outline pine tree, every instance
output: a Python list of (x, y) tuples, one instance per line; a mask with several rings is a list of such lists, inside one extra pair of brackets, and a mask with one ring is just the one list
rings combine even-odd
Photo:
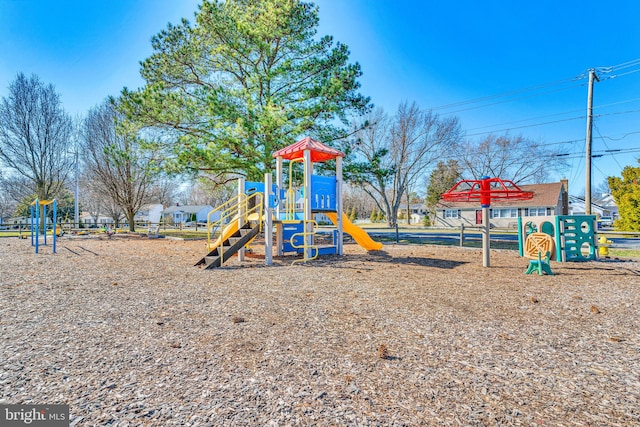
[(355, 222), (357, 219), (357, 208), (354, 206), (353, 206), (350, 213), (349, 218), (351, 222)]
[(377, 221), (378, 215), (376, 207), (375, 209), (374, 207), (370, 215), (370, 219), (369, 217), (371, 223), (375, 223)]
[(252, 180), (260, 180), (265, 172), (274, 169), (273, 152), (295, 141), (295, 136), (309, 134), (320, 140), (333, 141), (347, 133), (340, 123), (346, 123), (348, 115), (365, 113), (369, 108), (369, 98), (359, 94), (361, 70), (359, 63), (350, 63), (348, 47), (329, 36), (318, 36), (319, 22), (318, 6), (301, 0), (202, 0), (193, 24), (186, 20), (168, 27), (152, 38), (153, 54), (141, 62), (141, 73), (146, 85), (135, 92), (124, 88), (121, 108), (134, 122), (151, 129), (170, 132), (172, 136), (166, 155), (166, 168), (173, 171), (206, 172), (223, 180), (226, 174), (239, 173)]

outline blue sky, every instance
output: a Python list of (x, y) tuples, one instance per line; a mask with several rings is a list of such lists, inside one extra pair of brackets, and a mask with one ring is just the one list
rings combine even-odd
[[(519, 1), (317, 0), (320, 10), (320, 35), (329, 34), (350, 47), (352, 61), (360, 62), (363, 72), (361, 91), (391, 114), (402, 101), (414, 101), (422, 107), (458, 116), (470, 139), (482, 138), (488, 132), (522, 134), (569, 155), (570, 168), (553, 178), (568, 177), (572, 195), (584, 191), (584, 156), (587, 94), (586, 79), (571, 80), (591, 68), (617, 66), (610, 73), (599, 73), (603, 80), (594, 85), (594, 154), (603, 156), (593, 160), (593, 182), (595, 186), (627, 165), (637, 166), (640, 153), (640, 71), (640, 35), (640, 1), (624, 0), (605, 4), (593, 1)], [(150, 37), (182, 17), (192, 20), (198, 0), (68, 0), (64, 1), (0, 0), (0, 96), (6, 96), (8, 83), (20, 72), (37, 74), (43, 82), (55, 84), (65, 107), (72, 115), (81, 115), (110, 95), (117, 95), (124, 86), (135, 88), (144, 84), (139, 75), (139, 62), (151, 54)], [(509, 97), (492, 97), (512, 91)], [(613, 155), (605, 150), (624, 150)], [(487, 97), (483, 102), (466, 102)], [(522, 90), (539, 86), (537, 90)]]

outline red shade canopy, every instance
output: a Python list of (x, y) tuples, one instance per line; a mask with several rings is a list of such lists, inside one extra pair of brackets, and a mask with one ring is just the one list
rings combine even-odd
[(453, 187), (442, 195), (442, 200), (453, 202), (480, 202), (482, 207), (489, 207), (492, 200), (502, 200), (506, 199), (513, 200), (527, 200), (533, 198), (534, 193), (530, 191), (524, 191), (511, 181), (498, 178), (483, 177), (481, 180), (463, 180), (454, 185)]
[(309, 137), (306, 137), (287, 147), (281, 149), (272, 154), (274, 158), (281, 157), (288, 160), (293, 160), (303, 158), (305, 150), (310, 150), (311, 158), (311, 162), (323, 162), (334, 159), (337, 157), (344, 157), (344, 153), (339, 151)]

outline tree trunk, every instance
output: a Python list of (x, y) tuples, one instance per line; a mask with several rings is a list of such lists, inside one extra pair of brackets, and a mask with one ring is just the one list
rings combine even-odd
[(134, 218), (135, 214), (136, 213), (127, 211), (125, 213), (129, 226), (129, 232), (133, 233), (134, 231), (135, 233), (135, 225)]

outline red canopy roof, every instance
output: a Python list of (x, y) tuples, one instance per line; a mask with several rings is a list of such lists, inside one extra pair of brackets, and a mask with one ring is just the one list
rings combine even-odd
[(303, 157), (304, 150), (310, 150), (311, 158), (311, 162), (322, 162), (334, 159), (337, 157), (344, 157), (344, 153), (339, 151), (309, 137), (306, 137), (287, 147), (281, 149), (272, 154), (274, 158), (281, 157), (288, 160), (298, 159)]

